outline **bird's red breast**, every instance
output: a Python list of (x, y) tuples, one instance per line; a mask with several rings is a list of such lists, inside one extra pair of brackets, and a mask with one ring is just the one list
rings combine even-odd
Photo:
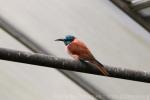
[(67, 47), (67, 49), (69, 53), (70, 55), (71, 53), (71, 56), (79, 58), (85, 60), (90, 61), (96, 59), (94, 57), (89, 50), (85, 44), (77, 39), (74, 39)]

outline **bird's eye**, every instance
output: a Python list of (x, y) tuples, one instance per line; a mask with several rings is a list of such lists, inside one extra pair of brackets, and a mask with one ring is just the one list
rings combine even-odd
[(72, 39), (66, 39), (66, 41), (72, 41)]

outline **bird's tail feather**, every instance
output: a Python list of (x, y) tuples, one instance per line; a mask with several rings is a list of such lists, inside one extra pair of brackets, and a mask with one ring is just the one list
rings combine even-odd
[(110, 74), (108, 72), (100, 62), (96, 60), (92, 61), (92, 62), (100, 71), (103, 75), (108, 76)]

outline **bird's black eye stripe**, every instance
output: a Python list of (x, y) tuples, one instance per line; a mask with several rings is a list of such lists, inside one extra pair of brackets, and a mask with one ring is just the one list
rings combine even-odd
[(64, 41), (72, 41), (74, 39), (69, 38), (71, 39), (67, 39)]

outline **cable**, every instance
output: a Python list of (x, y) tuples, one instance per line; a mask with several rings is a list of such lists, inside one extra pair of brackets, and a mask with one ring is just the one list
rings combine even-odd
[[(66, 70), (75, 71), (86, 73), (92, 74), (101, 75), (100, 71), (95, 67), (91, 64), (86, 62), (84, 62), (73, 60), (60, 58), (38, 53), (32, 53), (20, 51), (12, 50), (10, 49), (0, 48), (0, 59), (5, 60), (18, 62), (30, 64), (48, 67), (62, 69)], [(150, 83), (150, 73), (148, 72), (146, 72), (131, 70), (123, 68), (122, 69), (120, 68), (108, 66), (104, 65), (105, 67), (108, 71), (110, 75), (107, 77), (112, 77), (124, 79), (138, 81), (143, 82)]]

